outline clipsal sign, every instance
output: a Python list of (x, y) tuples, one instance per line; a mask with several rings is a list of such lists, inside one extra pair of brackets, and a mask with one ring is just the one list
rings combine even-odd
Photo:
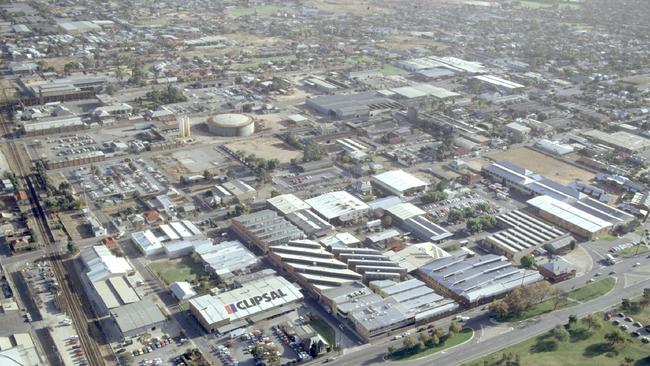
[(277, 289), (277, 290), (264, 293), (260, 295), (251, 297), (251, 298), (240, 301), (236, 303), (225, 305), (225, 308), (228, 314), (232, 314), (240, 310), (245, 310), (251, 307), (256, 306), (263, 302), (269, 302), (275, 299), (279, 299), (288, 295), (281, 289)]

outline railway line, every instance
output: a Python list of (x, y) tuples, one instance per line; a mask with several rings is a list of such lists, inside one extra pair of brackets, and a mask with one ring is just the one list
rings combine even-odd
[[(92, 366), (98, 365), (117, 364), (111, 351), (103, 353), (102, 348), (90, 334), (89, 329), (89, 320), (84, 312), (83, 307), (67, 279), (66, 269), (64, 265), (62, 256), (49, 228), (45, 211), (41, 204), (37, 190), (31, 175), (31, 167), (25, 163), (24, 155), (20, 153), (14, 141), (7, 140), (5, 144), (9, 154), (7, 159), (13, 166), (13, 171), (18, 179), (23, 179), (32, 207), (34, 220), (45, 250), (51, 263), (53, 272), (58, 282), (61, 286), (61, 305), (73, 322), (88, 364)], [(0, 115), (0, 123), (3, 136), (9, 136), (11, 132), (2, 115)]]

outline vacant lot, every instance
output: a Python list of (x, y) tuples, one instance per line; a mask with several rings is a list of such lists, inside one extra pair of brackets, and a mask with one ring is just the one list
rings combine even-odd
[(282, 141), (272, 136), (268, 136), (264, 137), (257, 137), (253, 139), (234, 142), (225, 145), (235, 151), (243, 151), (246, 155), (251, 154), (255, 154), (256, 156), (268, 159), (276, 158), (282, 163), (288, 163), (292, 158), (301, 159), (302, 157), (302, 152), (294, 149), (289, 146)]
[(197, 279), (205, 274), (205, 270), (201, 264), (193, 261), (191, 257), (187, 256), (178, 259), (170, 260), (166, 259), (150, 263), (149, 266), (166, 284), (170, 284), (174, 282), (182, 281), (191, 282), (196, 281)]
[(564, 162), (555, 159), (551, 157), (527, 148), (524, 147), (496, 153), (490, 156), (496, 160), (507, 160), (520, 166), (545, 176), (550, 179), (563, 184), (567, 184), (576, 180), (587, 182), (593, 179), (596, 175), (588, 171)]

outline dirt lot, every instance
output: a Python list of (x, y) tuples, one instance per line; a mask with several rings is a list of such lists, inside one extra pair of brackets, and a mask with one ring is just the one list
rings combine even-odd
[(89, 238), (93, 236), (91, 226), (87, 223), (82, 215), (78, 214), (73, 214), (63, 213), (59, 215), (59, 216), (68, 233), (73, 241), (77, 241), (83, 239)]
[(535, 172), (543, 175), (548, 178), (563, 184), (567, 184), (576, 180), (587, 182), (592, 180), (595, 176), (595, 174), (580, 168), (563, 162), (528, 148), (523, 147), (496, 153), (490, 156), (496, 160), (507, 160), (518, 165)]
[(227, 144), (228, 147), (235, 151), (242, 151), (248, 154), (253, 154), (267, 159), (276, 158), (282, 163), (287, 163), (293, 158), (300, 159), (302, 156), (302, 152), (294, 149), (285, 144), (283, 141), (271, 136), (261, 136), (254, 139), (239, 141)]

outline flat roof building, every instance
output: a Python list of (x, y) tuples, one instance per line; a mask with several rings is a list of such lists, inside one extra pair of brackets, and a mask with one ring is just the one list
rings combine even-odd
[(161, 327), (167, 320), (156, 303), (148, 299), (144, 299), (140, 301), (112, 309), (111, 314), (121, 332), (123, 339), (151, 331)]
[(426, 190), (428, 183), (402, 170), (392, 170), (372, 176), (371, 182), (379, 189), (390, 194), (398, 196), (412, 195)]
[(349, 193), (345, 191), (336, 191), (323, 194), (319, 196), (304, 201), (311, 206), (313, 210), (329, 222), (335, 222), (345, 223), (357, 221), (368, 214), (370, 207), (364, 202)]
[(283, 215), (287, 215), (296, 211), (299, 211), (309, 209), (311, 206), (296, 196), (292, 194), (283, 194), (268, 199), (267, 203), (270, 207), (278, 212)]
[(373, 93), (358, 93), (347, 95), (330, 95), (307, 99), (305, 105), (316, 112), (334, 119), (366, 119), (374, 113), (393, 110), (401, 110), (405, 108), (402, 105), (388, 98), (378, 96)]
[(203, 263), (207, 271), (218, 276), (224, 276), (239, 272), (255, 265), (259, 262), (257, 257), (238, 240), (222, 242), (218, 244), (208, 243), (195, 247), (195, 252)]
[(305, 234), (293, 224), (284, 218), (277, 215), (275, 211), (266, 209), (261, 211), (237, 217), (231, 220), (231, 227), (244, 241), (254, 245), (264, 253), (268, 252), (269, 247), (286, 243), (291, 240), (300, 239), (304, 238)]
[(282, 277), (276, 276), (271, 276), (246, 283), (240, 288), (225, 292), (202, 296), (194, 298), (189, 301), (189, 310), (199, 322), (204, 329), (209, 332), (218, 331), (222, 334), (226, 329), (233, 330), (227, 325), (233, 325), (242, 327), (248, 325), (247, 321), (253, 321), (265, 319), (264, 314), (270, 316), (277, 315), (278, 310), (284, 312), (293, 310), (293, 307), (286, 306), (304, 299), (299, 288)]
[(383, 254), (390, 258), (390, 260), (397, 263), (402, 267), (406, 269), (408, 273), (410, 273), (416, 270), (420, 267), (436, 259), (443, 258), (451, 255), (433, 243), (429, 242), (425, 242), (423, 243), (411, 244), (398, 251), (389, 250)]
[(407, 274), (407, 270), (377, 250), (369, 248), (332, 247), (330, 250), (339, 260), (347, 264), (348, 268), (358, 273), (363, 275), (364, 281), (369, 281), (381, 279), (391, 279), (399, 281), (403, 279)]

